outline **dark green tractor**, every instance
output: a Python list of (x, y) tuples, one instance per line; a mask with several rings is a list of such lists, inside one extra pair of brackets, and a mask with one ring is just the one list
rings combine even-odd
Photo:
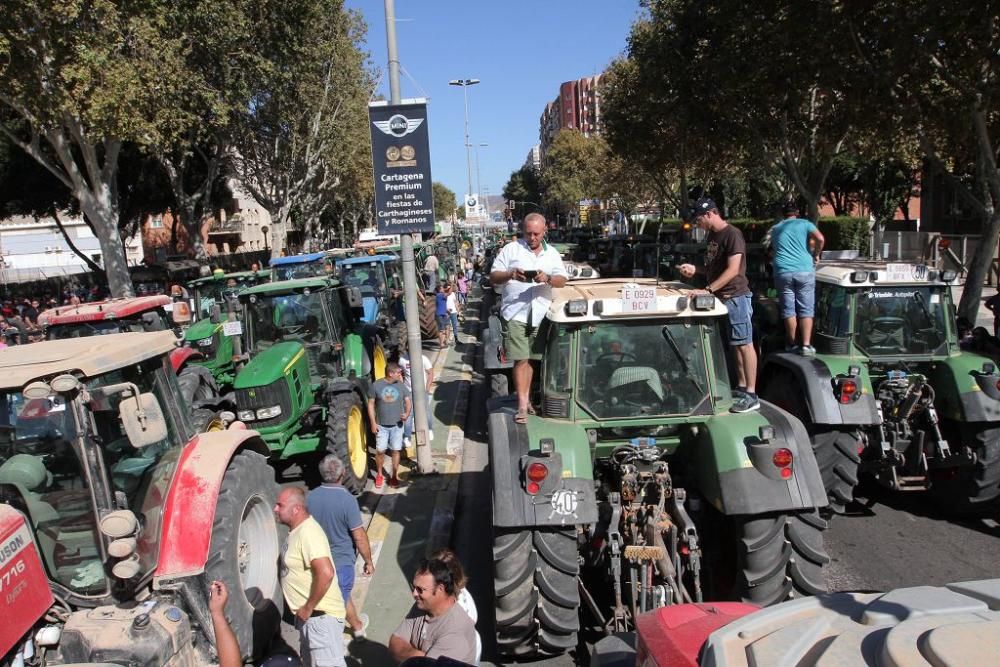
[(680, 283), (605, 279), (575, 281), (557, 290), (539, 332), (546, 344), (535, 396), (536, 414), (518, 415), (515, 397), (494, 398), (488, 403), (496, 625), (499, 653), (509, 657), (541, 656), (575, 649), (582, 624), (616, 633), (634, 628), (635, 618), (647, 610), (672, 604), (737, 599), (764, 605), (825, 590), (824, 521), (818, 513), (828, 500), (802, 423), (786, 412), (764, 401), (759, 412), (734, 414), (721, 328), (726, 326), (727, 309), (711, 295), (695, 293)]
[(921, 265), (877, 263), (859, 260), (820, 263), (816, 275), (816, 305), (813, 340), (815, 358), (782, 351), (784, 343), (775, 306), (762, 301), (757, 312), (766, 314), (761, 328), (774, 332), (761, 342), (765, 353), (757, 382), (760, 395), (792, 412), (808, 424), (810, 439), (834, 510), (840, 511), (851, 501), (860, 477), (868, 477), (895, 491), (930, 491), (949, 512), (976, 513), (995, 508), (1000, 494), (1000, 380), (993, 360), (959, 348), (951, 290), (956, 274)]
[(210, 371), (220, 387), (231, 387), (237, 368), (235, 358), (239, 356), (236, 344), (242, 330), (241, 326), (229, 325), (227, 332), (226, 322), (233, 319), (241, 319), (242, 309), (237, 298), (238, 293), (243, 289), (270, 280), (270, 271), (248, 271), (225, 274), (221, 273), (189, 283), (188, 288), (192, 296), (195, 321), (184, 331), (183, 346), (198, 353), (199, 357), (192, 357), (191, 363), (197, 363)]
[(369, 430), (365, 412), (369, 383), (385, 375), (386, 356), (376, 328), (361, 321), (362, 302), (358, 288), (341, 286), (335, 279), (309, 278), (258, 285), (242, 292), (239, 298), (244, 307), (245, 336), (249, 362), (239, 371), (233, 384), (238, 418), (259, 433), (279, 463), (300, 455), (330, 452), (340, 457), (347, 468), (344, 486), (356, 494), (362, 491), (367, 478)]

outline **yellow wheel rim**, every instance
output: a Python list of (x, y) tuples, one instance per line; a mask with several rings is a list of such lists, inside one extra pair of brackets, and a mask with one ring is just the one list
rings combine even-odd
[(351, 407), (347, 422), (347, 435), (348, 453), (351, 467), (355, 477), (363, 479), (367, 474), (367, 437), (361, 408), (355, 405)]
[(373, 352), (373, 358), (374, 376), (376, 380), (385, 378), (387, 361), (384, 350), (380, 345), (376, 345)]

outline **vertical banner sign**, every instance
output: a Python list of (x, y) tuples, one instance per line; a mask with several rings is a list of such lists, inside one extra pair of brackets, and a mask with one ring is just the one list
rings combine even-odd
[(434, 233), (434, 215), (426, 102), (422, 99), (414, 99), (395, 106), (382, 101), (369, 104), (375, 199), (375, 212), (378, 234), (393, 235), (404, 233)]

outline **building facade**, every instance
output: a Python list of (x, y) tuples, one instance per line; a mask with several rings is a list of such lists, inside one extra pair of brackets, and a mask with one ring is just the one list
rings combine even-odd
[(586, 136), (602, 133), (601, 121), (600, 88), (602, 74), (566, 82), (560, 85), (558, 98), (547, 104), (540, 119), (540, 130), (539, 161), (544, 160), (544, 155), (559, 131), (563, 129), (572, 129), (580, 131)]

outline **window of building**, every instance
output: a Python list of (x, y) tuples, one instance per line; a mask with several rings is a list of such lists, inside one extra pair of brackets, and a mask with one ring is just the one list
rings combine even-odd
[(163, 220), (162, 215), (158, 215), (152, 217), (150, 221), (150, 229), (159, 229), (163, 228)]

